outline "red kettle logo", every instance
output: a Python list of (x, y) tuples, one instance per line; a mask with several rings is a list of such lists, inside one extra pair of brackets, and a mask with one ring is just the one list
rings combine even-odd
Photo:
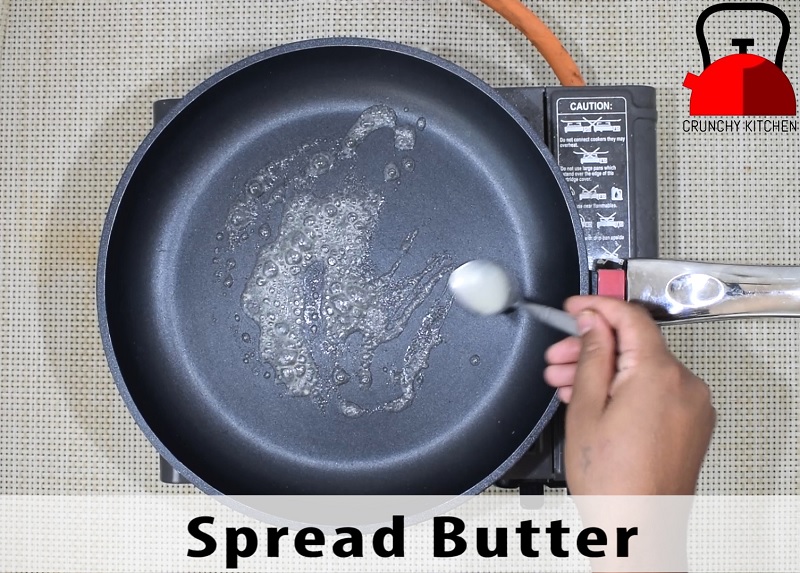
[[(796, 115), (796, 100), (794, 90), (789, 80), (782, 70), (783, 58), (788, 42), (790, 31), (789, 21), (784, 12), (773, 5), (757, 2), (733, 3), (727, 2), (711, 6), (701, 13), (696, 24), (696, 31), (703, 61), (704, 69), (700, 76), (690, 73), (686, 75), (683, 85), (692, 91), (690, 101), (690, 116), (718, 115), (722, 116), (787, 115)], [(704, 24), (709, 16), (722, 10), (757, 10), (770, 12), (780, 19), (782, 30), (775, 62), (746, 51), (756, 42), (749, 38), (733, 38), (731, 44), (739, 48), (739, 53), (726, 56), (712, 63), (704, 33)]]

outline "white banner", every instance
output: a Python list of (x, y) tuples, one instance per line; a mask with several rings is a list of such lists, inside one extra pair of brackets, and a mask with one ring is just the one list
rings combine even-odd
[(800, 571), (800, 497), (570, 497), (552, 494), (538, 498), (487, 494), (467, 499), (423, 497), (266, 497), (214, 498), (199, 494), (116, 496), (0, 496), (0, 570), (5, 571), (113, 572), (118, 571), (463, 571), (687, 571), (723, 572)]

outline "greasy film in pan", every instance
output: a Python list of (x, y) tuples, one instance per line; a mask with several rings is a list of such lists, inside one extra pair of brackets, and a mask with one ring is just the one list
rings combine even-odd
[[(257, 332), (241, 332), (243, 341), (254, 345), (241, 359), (252, 366), (253, 373), (274, 381), (286, 395), (310, 398), (323, 412), (331, 409), (349, 418), (380, 412), (397, 412), (409, 407), (423, 381), (430, 355), (442, 341), (441, 328), (453, 303), (441, 280), (454, 268), (448, 252), (431, 253), (423, 267), (400, 271), (404, 255), (413, 248), (419, 229), (410, 227), (389, 269), (380, 273), (372, 256), (372, 243), (387, 193), (400, 193), (404, 175), (415, 171), (415, 139), (425, 131), (426, 119), (421, 116), (408, 125), (399, 121), (396, 111), (387, 105), (374, 105), (364, 110), (346, 133), (337, 138), (303, 142), (288, 156), (270, 159), (247, 181), (229, 207), (223, 228), (216, 235), (214, 279), (225, 288), (233, 289), (237, 249), (249, 242), (256, 242), (257, 258), (241, 286), (241, 311), (257, 325)], [(379, 166), (385, 185), (372, 187), (358, 174), (359, 150), (376, 130), (390, 130), (396, 159)], [(404, 332), (418, 308), (423, 316), (414, 323), (415, 333), (398, 362), (373, 373), (375, 351)], [(393, 388), (395, 393), (378, 397), (369, 391), (376, 377)], [(344, 385), (358, 385), (360, 400), (345, 397), (341, 390)]]

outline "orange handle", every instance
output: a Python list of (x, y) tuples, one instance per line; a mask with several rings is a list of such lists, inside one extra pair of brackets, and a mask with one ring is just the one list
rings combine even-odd
[(532, 12), (519, 0), (480, 0), (498, 13), (524, 34), (533, 45), (541, 54), (553, 70), (561, 84), (565, 86), (584, 86), (585, 82), (577, 65), (552, 31)]

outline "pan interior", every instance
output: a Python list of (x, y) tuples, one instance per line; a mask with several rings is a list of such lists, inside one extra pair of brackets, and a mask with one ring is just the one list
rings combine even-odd
[[(120, 204), (109, 241), (105, 282), (109, 333), (127, 401), (140, 423), (187, 469), (190, 477), (227, 494), (386, 493), (460, 494), (474, 488), (515, 452), (545, 413), (553, 394), (542, 382), (543, 350), (560, 335), (514, 314), (480, 319), (451, 304), (445, 285), (449, 269), (475, 257), (494, 260), (508, 268), (531, 299), (555, 306), (581, 289), (580, 262), (572, 220), (559, 184), (535, 143), (508, 113), (480, 88), (431, 61), (388, 50), (343, 46), (301, 50), (254, 61), (220, 81), (213, 82), (177, 115), (139, 157)], [(385, 312), (370, 324), (394, 329), (395, 336), (372, 333), (352, 316), (358, 301), (366, 314), (377, 305)], [(339, 292), (331, 285), (336, 277), (350, 279), (344, 290), (357, 292), (339, 308), (323, 297)], [(307, 348), (286, 357), (278, 337), (295, 331)], [(310, 248), (297, 233), (311, 217), (320, 226)], [(343, 319), (336, 329), (326, 328), (326, 303)], [(274, 286), (296, 294), (279, 302)], [(359, 276), (374, 286), (358, 291)], [(271, 304), (280, 306), (277, 318), (269, 319)], [(350, 243), (340, 235), (352, 224)]]

